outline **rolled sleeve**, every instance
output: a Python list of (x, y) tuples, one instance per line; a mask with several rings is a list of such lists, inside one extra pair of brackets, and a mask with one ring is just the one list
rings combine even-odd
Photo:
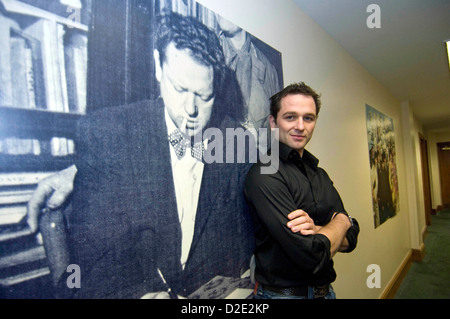
[(357, 244), (358, 235), (360, 231), (360, 228), (358, 223), (356, 219), (352, 218), (352, 225), (348, 231), (347, 230), (346, 238), (349, 244), (349, 248), (343, 253), (349, 253), (353, 251), (356, 248)]

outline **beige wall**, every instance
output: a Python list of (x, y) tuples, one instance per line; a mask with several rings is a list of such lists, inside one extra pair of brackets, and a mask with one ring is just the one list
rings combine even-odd
[[(418, 213), (413, 210), (412, 223), (409, 208), (403, 135), (401, 103), (350, 56), (315, 23), (308, 17), (290, 0), (198, 0), (202, 4), (233, 22), (262, 40), (282, 53), (285, 85), (293, 82), (304, 81), (322, 93), (323, 106), (313, 139), (307, 148), (320, 159), (320, 165), (328, 171), (342, 197), (346, 210), (360, 222), (361, 230), (357, 250), (350, 254), (340, 254), (335, 259), (338, 278), (334, 285), (338, 298), (379, 298), (410, 251), (413, 237), (418, 245), (422, 242), (418, 235), (411, 236), (421, 225), (413, 216)], [(374, 229), (371, 198), (368, 149), (366, 131), (365, 104), (370, 105), (393, 119), (396, 138), (396, 144), (400, 199), (400, 210), (397, 216)], [(381, 266), (381, 288), (369, 289), (366, 284), (368, 276), (367, 267), (372, 264)], [(412, 149), (416, 145), (411, 143)]]

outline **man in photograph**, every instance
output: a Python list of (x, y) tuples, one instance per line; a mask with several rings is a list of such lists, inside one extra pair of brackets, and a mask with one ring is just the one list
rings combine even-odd
[(259, 128), (268, 127), (269, 98), (276, 92), (281, 89), (276, 69), (263, 52), (255, 44), (251, 35), (244, 30), (228, 20), (219, 15), (215, 15), (220, 29), (219, 37), (224, 53), (227, 66), (236, 74), (236, 78), (239, 85), (242, 96), (244, 109), (244, 121), (242, 124), (245, 128), (258, 130)]
[[(70, 263), (79, 265), (81, 273), (81, 289), (68, 289), (64, 277), (59, 281), (63, 296), (86, 298), (135, 298), (168, 295), (160, 293), (170, 291), (172, 296), (188, 297), (215, 278), (219, 282), (225, 278), (234, 278), (237, 282), (248, 269), (254, 243), (253, 231), (243, 193), (244, 180), (249, 167), (248, 163), (207, 163), (201, 159), (209, 140), (202, 140), (205, 128), (212, 127), (225, 132), (227, 128), (239, 128), (238, 119), (227, 115), (239, 113), (229, 109), (238, 106), (226, 99), (226, 90), (220, 90), (227, 78), (227, 69), (219, 41), (213, 32), (194, 19), (170, 13), (163, 15), (157, 24), (154, 58), (156, 70), (155, 75), (160, 87), (160, 98), (122, 106), (105, 108), (82, 119), (78, 126), (77, 152), (78, 156), (67, 181), (56, 180), (65, 174), (58, 174), (42, 184), (30, 204), (29, 224), (36, 230), (39, 207), (43, 205), (42, 201), (55, 190), (64, 189), (63, 200), (71, 193), (71, 211), (67, 216), (68, 245), (70, 249)], [(70, 179), (76, 173), (72, 191)], [(226, 297), (214, 291), (216, 299)], [(203, 298), (212, 297), (206, 293)]]

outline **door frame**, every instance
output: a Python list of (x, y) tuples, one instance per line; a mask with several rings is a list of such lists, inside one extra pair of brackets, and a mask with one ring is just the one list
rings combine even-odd
[(429, 175), (430, 169), (429, 171), (428, 150), (428, 145), (427, 141), (423, 135), (419, 133), (420, 150), (421, 158), (422, 177), (423, 185), (424, 207), (425, 213), (425, 217), (426, 225), (429, 226), (431, 225), (431, 215), (433, 211), (432, 209), (431, 194), (430, 179)]
[(444, 160), (448, 157), (447, 153), (450, 153), (450, 141), (446, 142), (437, 143), (438, 162), (439, 166), (439, 172), (441, 192), (442, 207), (450, 207), (450, 167), (449, 160)]

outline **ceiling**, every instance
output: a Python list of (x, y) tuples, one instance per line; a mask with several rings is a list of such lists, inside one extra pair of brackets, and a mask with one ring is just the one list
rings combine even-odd
[[(446, 49), (444, 41), (450, 39), (450, 0), (293, 0), (297, 5), (333, 38), (397, 98), (401, 102), (408, 101), (414, 113), (426, 130), (433, 131), (450, 130), (450, 72)], [(367, 7), (372, 3), (380, 6), (381, 28), (368, 29), (366, 21), (373, 11), (367, 12)]]

